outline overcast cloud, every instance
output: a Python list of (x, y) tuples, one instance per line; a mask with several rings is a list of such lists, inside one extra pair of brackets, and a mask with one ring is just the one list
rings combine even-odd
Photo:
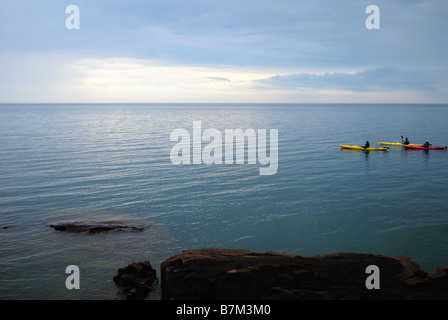
[[(237, 102), (276, 101), (282, 102), (325, 101), (343, 102), (356, 100), (383, 101), (386, 92), (391, 101), (448, 102), (448, 87), (445, 75), (448, 69), (446, 58), (448, 51), (447, 32), (448, 1), (442, 0), (423, 1), (417, 0), (371, 1), (333, 0), (298, 1), (294, 0), (227, 0), (166, 0), (162, 1), (144, 0), (75, 0), (68, 3), (51, 0), (17, 0), (0, 2), (0, 66), (3, 71), (0, 75), (0, 102), (49, 102), (66, 101), (69, 96), (78, 101), (157, 102), (167, 101), (202, 102), (233, 101)], [(68, 30), (65, 26), (65, 9), (71, 3), (80, 8), (80, 30)], [(380, 30), (368, 30), (365, 26), (366, 6), (376, 4), (380, 10)], [(119, 98), (110, 96), (119, 92)], [(176, 73), (176, 67), (183, 72)]]

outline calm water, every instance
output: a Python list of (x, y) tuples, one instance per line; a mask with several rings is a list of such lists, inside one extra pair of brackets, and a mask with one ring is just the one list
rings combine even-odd
[[(363, 145), (367, 139), (373, 145), (378, 141), (398, 141), (401, 135), (408, 136), (412, 143), (422, 143), (428, 139), (435, 147), (448, 145), (448, 106), (419, 105), (203, 105), (0, 105), (0, 299), (120, 299), (112, 281), (117, 269), (135, 261), (149, 260), (158, 271), (161, 262), (185, 249), (209, 247), (242, 248), (259, 251), (275, 250), (304, 255), (313, 255), (334, 252), (356, 252), (409, 256), (430, 273), (439, 265), (448, 266), (448, 180), (447, 151), (407, 151), (395, 146), (384, 152), (340, 151), (339, 144)], [(278, 173), (270, 176), (259, 176), (259, 165), (173, 165), (170, 160), (170, 133), (177, 128), (186, 128), (191, 134), (193, 121), (202, 121), (202, 129), (279, 129)], [(91, 235), (61, 233), (49, 228), (49, 223), (68, 220), (116, 220), (149, 223), (152, 227), (141, 233), (115, 233)], [(81, 290), (67, 290), (65, 268), (73, 263), (81, 270)]]

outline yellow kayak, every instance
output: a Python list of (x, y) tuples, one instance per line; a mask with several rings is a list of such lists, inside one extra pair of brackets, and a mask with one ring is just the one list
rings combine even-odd
[(341, 148), (344, 149), (360, 150), (364, 150), (383, 151), (387, 151), (388, 148), (384, 147), (380, 148), (365, 148), (361, 146), (356, 146), (344, 145), (340, 145)]
[[(397, 146), (401, 146), (406, 145), (400, 142), (379, 142), (377, 141), (378, 144), (384, 145)], [(422, 144), (406, 144), (412, 146), (417, 146)]]

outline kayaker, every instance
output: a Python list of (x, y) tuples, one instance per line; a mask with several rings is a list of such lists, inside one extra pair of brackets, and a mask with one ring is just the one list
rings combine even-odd
[(405, 138), (405, 140), (403, 140), (403, 136), (401, 137), (402, 139), (402, 143), (406, 145), (410, 144), (409, 143), (408, 137)]
[(431, 145), (427, 140), (422, 146), (422, 147), (426, 147), (427, 148), (431, 146)]
[(370, 148), (370, 144), (369, 141), (366, 141), (365, 146), (363, 148), (365, 149)]

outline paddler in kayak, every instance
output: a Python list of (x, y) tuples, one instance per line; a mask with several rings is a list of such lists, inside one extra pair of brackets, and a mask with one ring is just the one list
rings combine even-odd
[(370, 148), (370, 144), (369, 141), (366, 141), (366, 142), (363, 148), (365, 149)]
[(409, 141), (407, 136), (403, 141), (403, 136), (401, 136), (402, 140), (402, 143), (405, 145), (409, 145)]
[(422, 147), (426, 147), (427, 148), (431, 146), (433, 144), (430, 144), (427, 140), (422, 146)]

